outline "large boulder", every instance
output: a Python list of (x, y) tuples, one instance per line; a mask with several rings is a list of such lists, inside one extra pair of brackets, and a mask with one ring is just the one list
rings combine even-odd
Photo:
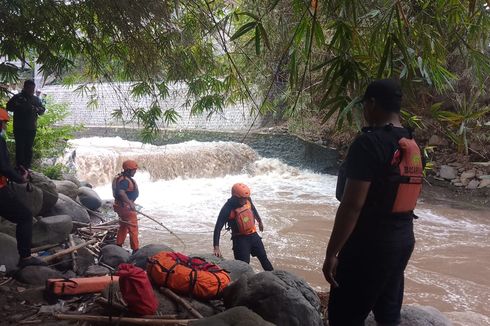
[(68, 237), (73, 227), (72, 218), (68, 215), (56, 215), (39, 219), (33, 226), (32, 233), (32, 246), (36, 247), (48, 244), (56, 244), (65, 241)]
[(17, 243), (15, 238), (9, 235), (0, 232), (0, 266), (4, 265), (6, 269), (6, 272), (10, 272), (17, 269), (17, 264), (20, 258), (17, 249)]
[(249, 308), (266, 320), (275, 324), (287, 326), (300, 325), (323, 326), (323, 323), (320, 312), (320, 300), (317, 295), (313, 290), (305, 281), (290, 273), (285, 271), (273, 271), (271, 272), (263, 272), (250, 276), (245, 275), (225, 288), (223, 294), (224, 302), (226, 307), (245, 306)]
[(78, 198), (80, 203), (86, 207), (91, 210), (96, 210), (102, 205), (102, 201), (98, 194), (92, 189), (88, 187), (80, 187), (78, 190)]
[[(15, 238), (16, 236), (16, 224), (9, 221), (5, 219), (1, 218), (0, 219), (0, 233), (4, 233), (10, 235), (10, 236)], [(34, 222), (37, 220), (33, 219), (33, 223)]]
[(230, 277), (232, 281), (238, 280), (242, 275), (244, 275), (251, 276), (255, 274), (252, 267), (248, 264), (242, 261), (238, 260), (226, 260), (226, 259), (218, 263), (219, 266), (229, 272), (230, 272)]
[(33, 216), (37, 216), (41, 211), (43, 207), (43, 191), (36, 186), (30, 184), (28, 189), (28, 184), (22, 184), (12, 183), (12, 189), (17, 199), (27, 207), (30, 211)]
[(60, 272), (56, 270), (50, 268), (46, 266), (28, 266), (23, 268), (18, 272), (16, 274), (16, 278), (21, 282), (34, 285), (45, 285), (46, 281), (51, 278), (64, 278), (64, 275)]
[(147, 266), (147, 259), (150, 257), (155, 255), (160, 252), (164, 251), (168, 251), (173, 252), (173, 249), (165, 245), (161, 244), (150, 244), (140, 248), (137, 252), (131, 255), (128, 262), (137, 266), (145, 270)]
[(62, 176), (63, 180), (67, 180), (72, 182), (77, 185), (77, 188), (81, 186), (80, 182), (76, 176), (75, 174), (71, 173), (63, 173)]
[(78, 194), (78, 188), (80, 187), (73, 182), (68, 180), (52, 180), (55, 185), (58, 193), (62, 194), (69, 197), (74, 200), (75, 200)]
[(77, 222), (88, 223), (90, 222), (90, 218), (88, 213), (86, 209), (82, 206), (67, 196), (59, 193), (59, 198), (55, 206), (51, 210), (49, 214), (50, 216), (57, 215), (67, 215), (71, 216), (73, 221)]
[(119, 264), (128, 262), (130, 256), (129, 252), (122, 248), (116, 245), (107, 245), (102, 248), (101, 253), (100, 260), (101, 262), (110, 266), (116, 268)]
[(190, 322), (189, 325), (194, 326), (273, 326), (274, 324), (266, 321), (260, 316), (251, 310), (246, 307), (242, 306), (237, 306), (216, 315), (206, 318)]
[[(415, 325), (420, 326), (448, 326), (453, 325), (440, 311), (433, 307), (427, 306), (411, 305), (407, 305), (402, 307), (401, 312), (401, 322), (398, 326), (411, 326)], [(368, 326), (376, 326), (377, 324), (372, 313), (371, 313), (366, 320), (365, 325)]]
[(58, 193), (56, 189), (56, 185), (47, 177), (41, 173), (33, 172), (31, 174), (32, 180), (32, 184), (41, 189), (43, 193), (43, 198), (42, 207), (40, 213), (42, 215), (48, 212), (56, 203), (58, 199)]

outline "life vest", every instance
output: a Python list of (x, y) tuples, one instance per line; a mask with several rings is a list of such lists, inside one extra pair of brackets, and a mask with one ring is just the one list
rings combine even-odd
[(126, 180), (127, 180), (129, 184), (127, 189), (125, 190), (128, 192), (137, 192), (136, 197), (138, 197), (139, 193), (139, 191), (135, 181), (130, 177), (121, 173), (120, 173), (113, 179), (112, 186), (113, 197), (117, 200), (119, 200), (118, 189), (118, 185), (121, 181)]
[(160, 286), (164, 286), (182, 295), (189, 295), (199, 299), (207, 300), (220, 296), (223, 290), (230, 282), (230, 277), (227, 271), (214, 264), (206, 262), (204, 259), (196, 257), (189, 257), (180, 253), (168, 252), (161, 252), (149, 258), (148, 257), (147, 273), (150, 279), (156, 284)]
[(393, 169), (393, 173), (389, 178), (390, 182), (394, 182), (398, 185), (395, 198), (391, 210), (392, 213), (401, 213), (410, 212), (414, 210), (422, 188), (423, 172), (423, 166), (421, 152), (417, 144), (413, 138), (401, 138), (398, 143), (400, 148), (394, 153), (391, 163)]
[(3, 176), (0, 176), (0, 189), (6, 186), (7, 186), (8, 182), (8, 181), (7, 177)]
[[(421, 191), (423, 176), (423, 165), (421, 151), (410, 132), (409, 138), (402, 137), (398, 142), (398, 148), (394, 153), (388, 167), (382, 180), (374, 180), (372, 186), (375, 190), (371, 189), (365, 204), (370, 206), (369, 209), (377, 213), (380, 212), (392, 214), (409, 213), (415, 209), (417, 201)], [(346, 181), (346, 162), (343, 162), (339, 170), (339, 174), (337, 179), (336, 198), (341, 201)], [(389, 126), (385, 126), (384, 130), (391, 130)], [(367, 129), (372, 132), (378, 132), (375, 130)]]
[(231, 211), (229, 218), (229, 220), (235, 220), (238, 230), (239, 235), (248, 235), (256, 232), (255, 221), (255, 217), (252, 208), (251, 202), (247, 200), (246, 204), (238, 208)]
[(113, 276), (111, 281), (111, 276), (96, 276), (98, 277), (93, 277), (62, 279), (48, 279), (46, 282), (46, 286), (45, 288), (48, 295), (62, 296), (65, 295), (74, 295), (92, 293), (100, 293), (112, 282), (118, 283), (119, 277), (117, 276)]

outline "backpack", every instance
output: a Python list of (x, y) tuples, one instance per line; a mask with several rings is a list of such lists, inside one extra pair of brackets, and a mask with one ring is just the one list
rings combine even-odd
[(161, 252), (149, 258), (148, 259), (147, 272), (151, 280), (157, 285), (166, 287), (177, 293), (184, 295), (189, 295), (198, 299), (202, 299), (206, 300), (215, 298), (220, 296), (224, 288), (229, 284), (231, 280), (227, 271), (214, 264), (206, 262), (204, 259), (197, 257), (189, 257), (180, 253), (168, 252)]
[(129, 311), (142, 315), (154, 315), (158, 308), (158, 301), (155, 295), (151, 284), (145, 271), (138, 267), (131, 264), (127, 264), (123, 263), (118, 266), (118, 270), (115, 274), (119, 276), (119, 286), (123, 297), (128, 306)]

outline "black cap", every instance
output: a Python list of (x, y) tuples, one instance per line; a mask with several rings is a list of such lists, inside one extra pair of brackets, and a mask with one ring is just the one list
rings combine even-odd
[(363, 97), (363, 100), (374, 98), (383, 110), (396, 113), (400, 112), (402, 96), (401, 86), (398, 80), (390, 79), (383, 79), (381, 80), (376, 80), (372, 82), (367, 86), (366, 91)]

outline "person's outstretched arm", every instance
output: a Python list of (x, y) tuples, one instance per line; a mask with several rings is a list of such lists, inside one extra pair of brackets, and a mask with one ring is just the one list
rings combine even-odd
[(222, 255), (219, 246), (220, 237), (221, 231), (228, 219), (231, 212), (231, 208), (229, 205), (225, 204), (222, 208), (217, 219), (214, 230), (213, 237), (213, 254), (218, 257), (222, 257)]

